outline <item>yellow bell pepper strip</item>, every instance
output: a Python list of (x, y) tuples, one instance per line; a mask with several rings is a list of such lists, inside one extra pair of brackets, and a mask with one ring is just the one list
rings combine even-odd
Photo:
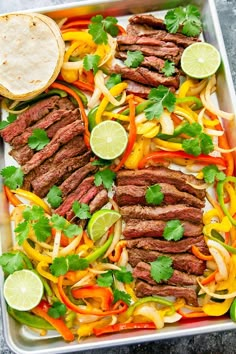
[(144, 157), (139, 163), (138, 168), (141, 169), (145, 167), (146, 163), (153, 160), (158, 162), (162, 161), (166, 159), (170, 160), (176, 158), (189, 159), (198, 162), (202, 164), (214, 164), (220, 166), (226, 167), (226, 164), (224, 159), (220, 157), (215, 157), (208, 155), (200, 154), (199, 156), (195, 156), (185, 153), (187, 152), (181, 151), (157, 151), (149, 154)]
[(178, 97), (176, 99), (176, 104), (187, 103), (194, 103), (194, 106), (190, 109), (194, 110), (198, 110), (202, 108), (203, 106), (201, 100), (194, 96), (189, 96), (185, 97), (180, 97), (182, 98)]
[(18, 189), (16, 190), (11, 190), (11, 192), (18, 195), (23, 197), (37, 205), (43, 208), (46, 213), (50, 215), (51, 215), (51, 210), (49, 206), (44, 201), (44, 200), (39, 197), (35, 194), (29, 191), (27, 191), (22, 189)]
[[(228, 218), (232, 224), (232, 225), (236, 226), (236, 219), (231, 215), (229, 210), (224, 201), (224, 188), (226, 183), (231, 182), (235, 184), (236, 184), (236, 177), (229, 176), (223, 181), (218, 181), (216, 188), (217, 195), (219, 203), (224, 213)], [(228, 230), (224, 230), (226, 231), (230, 231), (230, 229)]]
[(64, 41), (78, 41), (88, 43), (93, 46), (96, 47), (96, 45), (93, 39), (92, 35), (87, 32), (83, 31), (78, 31), (74, 32), (67, 32), (62, 34), (62, 37)]
[[(96, 112), (96, 124), (100, 123), (102, 120), (102, 115), (106, 108), (109, 102), (108, 98), (104, 97), (101, 102)], [(109, 90), (110, 94), (115, 97), (119, 95), (126, 89), (128, 83), (122, 82), (114, 86)]]
[(214, 218), (218, 218), (218, 220), (221, 220), (222, 219), (224, 215), (219, 210), (215, 208), (214, 208), (212, 209), (211, 209), (207, 211), (203, 214), (203, 223), (206, 225), (210, 223), (211, 223), (212, 219)]
[(27, 240), (24, 240), (23, 245), (22, 245), (24, 250), (30, 259), (37, 261), (42, 261), (48, 263), (52, 263), (52, 258), (48, 256), (42, 254), (36, 250), (32, 247), (31, 246)]
[(109, 333), (119, 332), (125, 330), (144, 329), (156, 329), (156, 325), (152, 322), (133, 322), (135, 323), (130, 322), (128, 323), (119, 323), (100, 328), (95, 328), (93, 329), (93, 333), (97, 336), (98, 336)]
[(232, 216), (236, 213), (236, 194), (235, 190), (231, 184), (226, 182), (224, 187), (227, 192), (227, 193), (229, 197), (229, 201), (230, 203), (229, 207), (229, 211)]
[(44, 269), (44, 268), (48, 268), (49, 264), (42, 261), (38, 263), (36, 269), (41, 276), (53, 282), (53, 283), (57, 283), (58, 282), (58, 278), (54, 276), (49, 272), (45, 270)]
[(22, 203), (12, 192), (6, 185), (3, 186), (4, 190), (4, 191), (8, 201), (14, 206), (17, 206), (22, 204)]
[(125, 151), (121, 158), (120, 162), (118, 164), (114, 169), (115, 173), (116, 172), (124, 165), (130, 154), (131, 153), (136, 140), (136, 132), (135, 113), (135, 106), (133, 98), (129, 99), (129, 106), (130, 112), (129, 116), (130, 120), (129, 131), (129, 136), (127, 146)]
[(108, 318), (103, 318), (93, 322), (89, 323), (81, 323), (77, 331), (77, 336), (78, 334), (79, 339), (83, 337), (87, 337), (93, 335), (93, 329), (96, 328), (102, 328), (109, 325), (111, 323), (112, 319), (112, 317), (106, 317)]
[(80, 97), (71, 89), (65, 85), (55, 82), (53, 83), (52, 83), (50, 87), (55, 88), (61, 89), (65, 91), (77, 101), (85, 128), (84, 140), (87, 147), (91, 147), (90, 146), (89, 140), (90, 134), (88, 127), (88, 120), (87, 115), (84, 108), (83, 104)]
[(203, 233), (207, 236), (211, 236), (212, 229), (213, 230), (225, 232), (229, 232), (232, 226), (230, 221), (228, 217), (229, 216), (225, 216), (225, 218), (224, 216), (221, 222), (219, 222), (211, 223), (207, 225), (205, 225), (203, 229)]
[(113, 294), (110, 288), (102, 287), (101, 287), (97, 285), (89, 285), (79, 288), (73, 288), (71, 291), (73, 297), (77, 299), (96, 298), (100, 298), (101, 300), (101, 307), (103, 311), (108, 311), (111, 307), (113, 300), (114, 299)]
[(49, 310), (51, 306), (49, 304), (46, 300), (41, 300), (41, 301), (32, 311), (34, 314), (44, 319), (49, 323), (61, 334), (65, 341), (66, 341), (70, 342), (74, 340), (74, 335), (61, 318), (53, 318), (49, 315), (48, 314), (48, 310)]
[(159, 139), (160, 138), (155, 138), (154, 137), (153, 142), (158, 145), (158, 147), (166, 149), (170, 151), (183, 151), (183, 149), (182, 144), (178, 143), (171, 142)]
[(137, 138), (137, 141), (136, 141), (130, 154), (125, 162), (125, 167), (129, 169), (136, 169), (138, 166), (139, 161), (141, 160), (144, 155), (144, 140), (143, 136)]
[(195, 86), (195, 84), (193, 80), (191, 79), (187, 79), (189, 80), (184, 81), (181, 85), (179, 89), (178, 96), (180, 98), (186, 97), (188, 92), (190, 88)]
[(194, 245), (193, 244), (191, 249), (193, 254), (198, 258), (202, 260), (206, 260), (205, 261), (209, 260), (213, 260), (213, 256), (211, 255), (206, 255), (200, 252), (200, 251), (197, 246)]
[(125, 115), (117, 113), (105, 111), (103, 112), (103, 116), (108, 118), (109, 119), (113, 119), (113, 118), (123, 121), (129, 122), (129, 117)]

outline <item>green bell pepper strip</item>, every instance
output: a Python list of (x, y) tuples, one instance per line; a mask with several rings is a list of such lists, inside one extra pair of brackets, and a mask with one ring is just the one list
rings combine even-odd
[(90, 254), (86, 257), (85, 258), (88, 262), (90, 264), (92, 263), (105, 254), (105, 253), (110, 246), (113, 240), (113, 236), (111, 235), (108, 239), (101, 247), (97, 248), (94, 252)]
[(176, 312), (174, 306), (174, 304), (170, 301), (158, 296), (148, 296), (150, 297), (145, 297), (141, 299), (140, 299), (130, 306), (124, 314), (127, 318), (130, 318), (133, 314), (134, 310), (139, 306), (145, 303), (150, 302), (156, 302), (162, 305), (171, 307), (171, 309), (170, 313), (167, 314), (170, 315), (171, 315)]
[[(151, 102), (151, 100), (148, 100), (144, 101), (138, 104), (135, 109), (135, 115), (137, 115), (144, 112), (144, 111)], [(129, 108), (128, 108), (122, 112), (123, 115), (127, 115), (128, 116), (130, 112)]]
[(228, 176), (225, 180), (221, 181), (218, 181), (216, 188), (216, 190), (218, 198), (219, 203), (224, 213), (229, 219), (231, 223), (235, 226), (236, 226), (236, 219), (233, 218), (228, 209), (224, 201), (224, 187), (225, 183), (230, 182), (232, 182), (236, 184), (236, 177)]
[(62, 81), (64, 82), (60, 81), (55, 81), (68, 87), (72, 90), (79, 96), (82, 102), (84, 107), (86, 108), (88, 103), (88, 101), (87, 97), (81, 90), (74, 86), (72, 85), (74, 84), (67, 84), (69, 83)]
[(233, 254), (236, 254), (236, 248), (232, 247), (233, 246), (228, 245), (216, 238), (209, 235), (207, 235), (205, 236), (212, 240), (219, 243), (220, 244), (229, 252)]
[(34, 328), (42, 329), (47, 330), (53, 330), (56, 329), (45, 320), (44, 319), (37, 316), (31, 314), (31, 313), (24, 311), (19, 311), (12, 308), (8, 306), (7, 309), (8, 312), (10, 316), (20, 323), (28, 326)]
[(176, 100), (176, 104), (181, 103), (185, 103), (192, 102), (194, 103), (194, 107), (193, 105), (192, 110), (198, 110), (202, 108), (203, 106), (201, 100), (194, 96), (186, 96), (188, 97), (178, 98), (177, 96)]
[(236, 300), (235, 298), (232, 304), (231, 303), (230, 312), (230, 317), (232, 321), (236, 322)]

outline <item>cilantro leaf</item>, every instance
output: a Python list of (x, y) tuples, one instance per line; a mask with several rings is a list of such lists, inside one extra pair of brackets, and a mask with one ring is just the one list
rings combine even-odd
[(168, 111), (173, 112), (175, 106), (176, 98), (174, 94), (166, 87), (162, 85), (159, 85), (158, 88), (152, 88), (147, 98), (151, 101), (150, 102), (147, 107), (144, 111), (146, 116), (146, 118), (150, 120), (155, 118), (159, 118), (163, 112), (163, 111), (165, 107)]
[(185, 134), (190, 136), (191, 137), (195, 137), (199, 135), (202, 131), (202, 128), (200, 124), (196, 122), (192, 123), (185, 123), (181, 128), (181, 133), (185, 133)]
[(114, 297), (113, 303), (114, 301), (114, 303), (120, 300), (121, 300), (127, 304), (128, 305), (132, 304), (131, 303), (131, 296), (127, 293), (126, 293), (123, 291), (121, 291), (117, 289), (115, 289), (113, 293)]
[(118, 20), (116, 18), (109, 16), (105, 18), (104, 19), (102, 15), (97, 15), (91, 18), (91, 24), (87, 27), (89, 27), (89, 31), (88, 32), (92, 35), (93, 39), (96, 44), (103, 44), (101, 43), (107, 44), (108, 42), (108, 38), (107, 33), (109, 33), (112, 37), (117, 36), (119, 30), (116, 24), (117, 24)]
[(10, 253), (5, 253), (0, 256), (0, 265), (5, 273), (11, 274), (18, 270), (20, 270), (24, 269), (24, 260), (20, 252), (14, 253), (8, 252)]
[(55, 185), (52, 187), (51, 187), (46, 197), (48, 202), (51, 206), (53, 208), (58, 208), (62, 201), (62, 192), (60, 188)]
[(166, 77), (172, 76), (175, 72), (175, 67), (174, 63), (168, 60), (166, 60), (164, 64), (164, 66), (161, 71)]
[(75, 215), (76, 216), (81, 219), (87, 219), (91, 217), (89, 205), (88, 205), (84, 203), (80, 203), (77, 201), (75, 201), (72, 205), (72, 209)]
[(63, 230), (64, 234), (68, 237), (71, 238), (75, 236), (80, 235), (82, 231), (82, 228), (79, 226), (74, 224), (70, 224), (68, 223), (66, 227)]
[(46, 240), (51, 234), (51, 227), (49, 223), (49, 219), (45, 216), (41, 217), (40, 218), (40, 219), (34, 223), (32, 225), (33, 228), (36, 236), (38, 240), (38, 241), (42, 242), (46, 241)]
[(96, 44), (107, 44), (108, 42), (108, 37), (106, 32), (103, 27), (100, 23), (93, 23), (89, 25), (89, 29), (88, 33), (92, 35), (93, 39)]
[(113, 75), (112, 73), (106, 83), (106, 87), (109, 89), (110, 89), (117, 84), (121, 83), (122, 79), (121, 81), (121, 74), (117, 74), (113, 73)]
[(112, 271), (109, 270), (109, 271), (98, 276), (97, 280), (97, 284), (102, 287), (111, 287), (113, 283), (113, 275)]
[(127, 270), (124, 266), (121, 266), (121, 270), (116, 270), (115, 269), (114, 274), (116, 278), (116, 279), (124, 283), (131, 283), (133, 281), (133, 277), (131, 272)]
[(8, 118), (7, 116), (6, 120), (0, 122), (0, 130), (4, 129), (7, 126), (11, 123), (15, 121), (17, 119), (17, 115), (12, 113), (9, 113)]
[(118, 21), (115, 17), (109, 16), (107, 16), (102, 22), (106, 31), (112, 36), (114, 37), (118, 35), (119, 30), (117, 26), (115, 25), (119, 22)]
[(197, 156), (201, 154), (201, 149), (200, 142), (198, 138), (193, 138), (195, 139), (187, 139), (182, 142), (182, 146), (185, 152), (194, 156)]
[(201, 133), (199, 137), (200, 141), (201, 152), (207, 155), (214, 150), (214, 145), (211, 137), (208, 135), (204, 133)]
[[(194, 136), (198, 136), (195, 138), (189, 139), (185, 139), (182, 144), (184, 151), (192, 155), (197, 156), (201, 154), (202, 153), (207, 155), (214, 150), (214, 147), (213, 142), (211, 137), (201, 131), (201, 134), (199, 128), (198, 131), (195, 131)], [(193, 124), (194, 126), (194, 123), (190, 125), (189, 124), (188, 128), (189, 130)], [(195, 123), (195, 127), (196, 127), (198, 123)], [(186, 133), (190, 135), (190, 130), (189, 133)]]
[(213, 184), (215, 180), (219, 181), (223, 181), (226, 177), (225, 173), (222, 171), (220, 171), (216, 165), (207, 165), (209, 166), (205, 166), (202, 170), (205, 182), (211, 184), (212, 182)]
[(58, 230), (62, 230), (66, 227), (67, 221), (66, 219), (61, 216), (60, 216), (57, 214), (53, 214), (51, 218), (51, 223), (52, 223), (54, 228)]
[(166, 256), (160, 256), (154, 262), (150, 262), (151, 268), (151, 275), (154, 280), (158, 283), (162, 281), (167, 281), (173, 274), (174, 270), (172, 267), (172, 260), (170, 257)]
[(133, 52), (128, 50), (127, 53), (127, 58), (124, 62), (125, 65), (132, 68), (136, 68), (141, 64), (144, 59), (144, 57), (141, 51), (133, 51)]
[(0, 173), (4, 179), (4, 184), (10, 188), (11, 189), (15, 189), (22, 186), (23, 182), (24, 175), (22, 170), (21, 169), (14, 166), (10, 166), (3, 168)]
[(22, 221), (24, 222), (19, 223), (15, 229), (14, 232), (15, 230), (16, 235), (16, 239), (19, 245), (22, 245), (25, 239), (27, 239), (28, 236), (30, 231), (30, 224), (26, 221)]
[(27, 206), (23, 212), (23, 216), (26, 221), (34, 221), (39, 219), (45, 215), (44, 209), (43, 208), (39, 206), (33, 205), (32, 207), (28, 206)]
[(96, 74), (98, 70), (98, 67), (100, 59), (101, 59), (99, 55), (87, 54), (84, 58), (83, 62), (83, 66), (86, 71), (88, 71), (93, 70), (94, 74)]
[(67, 273), (69, 269), (69, 266), (67, 261), (65, 257), (57, 257), (55, 258), (54, 258), (53, 262), (50, 266), (50, 270), (53, 275), (57, 277), (58, 277)]
[(116, 176), (116, 174), (108, 168), (101, 171), (97, 171), (99, 172), (95, 173), (95, 178), (94, 182), (96, 186), (100, 186), (101, 184), (105, 185), (103, 186), (108, 189), (112, 187), (113, 182)]
[(163, 234), (164, 239), (169, 241), (172, 240), (176, 241), (180, 240), (183, 236), (184, 232), (184, 228), (180, 220), (170, 220), (166, 222), (166, 225)]
[(89, 262), (84, 258), (80, 258), (79, 255), (75, 255), (75, 254), (73, 255), (69, 255), (66, 257), (68, 261), (69, 265), (69, 270), (83, 270), (89, 267)]
[(31, 149), (34, 149), (38, 151), (43, 149), (50, 141), (45, 130), (38, 128), (37, 128), (33, 130), (32, 134), (28, 139), (28, 144)]
[(147, 189), (145, 194), (145, 198), (147, 202), (147, 203), (151, 204), (160, 205), (162, 202), (164, 198), (164, 194), (161, 192), (161, 188), (160, 185), (156, 184), (154, 185), (153, 185), (148, 188)]
[(181, 30), (182, 33), (187, 36), (198, 36), (200, 33), (202, 29), (202, 25), (200, 17), (200, 13), (197, 7), (193, 5), (189, 5), (185, 7), (186, 8), (180, 7), (176, 8), (173, 10), (168, 11), (165, 16), (164, 22), (168, 31), (171, 33), (176, 33), (176, 32)]
[(60, 302), (61, 301), (57, 301), (52, 304), (53, 305), (49, 308), (48, 312), (49, 316), (53, 318), (60, 318), (60, 317), (65, 315), (67, 311), (67, 309), (66, 305)]

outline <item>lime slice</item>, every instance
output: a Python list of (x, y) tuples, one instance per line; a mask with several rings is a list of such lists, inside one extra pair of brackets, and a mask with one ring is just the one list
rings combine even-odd
[(206, 43), (201, 42), (192, 44), (186, 48), (183, 52), (181, 59), (181, 67), (184, 72), (191, 77), (201, 79), (208, 77), (214, 74), (218, 69), (221, 62), (221, 58), (219, 53), (217, 49), (213, 45)]
[(126, 131), (122, 125), (115, 121), (106, 120), (100, 123), (93, 128), (90, 138), (90, 142), (91, 148), (95, 155), (103, 159), (111, 160), (116, 158), (121, 155), (124, 151), (127, 145), (128, 139)]
[(89, 235), (92, 240), (95, 241), (99, 240), (109, 229), (121, 216), (118, 212), (113, 210), (107, 209), (103, 209), (94, 213), (89, 221), (87, 229)]
[(6, 301), (11, 308), (21, 311), (26, 311), (30, 310), (38, 305), (43, 295), (43, 286), (42, 282), (38, 276), (34, 272), (29, 270), (24, 269), (22, 270), (16, 271), (12, 274), (8, 276), (4, 284), (3, 293)]

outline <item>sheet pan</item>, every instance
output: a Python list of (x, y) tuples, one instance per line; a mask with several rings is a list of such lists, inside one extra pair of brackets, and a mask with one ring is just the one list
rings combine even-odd
[[(166, 10), (178, 6), (185, 6), (189, 4), (193, 4), (199, 6), (202, 15), (203, 23), (203, 39), (217, 47), (221, 53), (222, 63), (217, 78), (217, 96), (219, 107), (224, 110), (236, 113), (236, 100), (233, 83), (215, 5), (213, 0), (200, 0), (192, 1), (170, 0), (166, 1), (146, 0), (144, 5), (144, 0), (117, 0), (113, 1), (107, 0), (102, 1), (98, 0), (90, 1), (85, 0), (67, 5), (62, 5), (49, 8), (40, 8), (32, 11), (46, 14), (56, 19), (79, 16), (86, 18), (98, 14), (108, 15), (117, 17), (122, 24), (125, 24), (127, 17), (135, 13), (145, 12), (163, 16)], [(88, 350), (128, 344), (145, 342), (183, 336), (236, 329), (236, 325), (226, 317), (222, 317), (218, 319), (206, 319), (178, 324), (168, 325), (160, 331), (140, 330), (127, 333), (115, 334), (104, 336), (100, 338), (91, 337), (78, 343), (77, 341), (69, 344), (65, 343), (54, 331), (48, 333), (47, 337), (40, 337), (36, 334), (25, 327), (20, 325), (8, 316), (4, 299), (2, 294), (3, 278), (2, 272), (0, 271), (1, 302), (3, 319), (4, 333), (7, 343), (11, 350), (18, 354), (24, 354), (28, 353), (37, 354), (42, 354), (78, 352)], [(8, 205), (2, 190), (2, 183), (0, 180), (0, 253), (5, 252), (11, 247), (12, 241), (12, 235), (11, 231)], [(231, 146), (235, 145), (236, 137), (236, 120), (225, 125), (225, 127)], [(0, 169), (7, 163), (6, 158), (7, 154), (2, 141), (0, 141)], [(33, 12), (29, 10), (27, 12)]]

